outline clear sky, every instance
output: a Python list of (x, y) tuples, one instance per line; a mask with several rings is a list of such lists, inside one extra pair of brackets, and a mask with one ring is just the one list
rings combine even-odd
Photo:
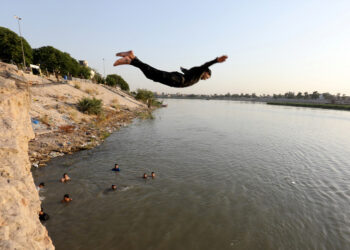
[[(289, 1), (271, 0), (267, 1), (203, 0), (180, 0), (176, 1), (152, 0), (109, 1), (69, 0), (52, 1), (44, 0), (1, 0), (0, 24), (18, 33), (18, 27), (13, 15), (22, 17), (22, 33), (33, 48), (50, 45), (69, 53), (75, 58), (88, 60), (90, 66), (103, 73), (103, 58), (105, 58), (106, 74), (116, 73), (122, 76), (129, 84), (131, 89), (144, 88), (159, 92), (176, 93), (253, 93), (261, 94), (284, 93), (288, 91), (313, 91), (350, 94), (350, 0), (327, 1), (319, 0), (299, 0)], [(116, 52), (133, 49), (136, 55), (146, 63), (163, 70), (176, 71), (182, 66), (188, 68), (199, 65), (226, 53), (229, 57), (225, 63), (212, 66), (212, 78), (185, 89), (175, 89), (151, 81), (145, 78), (140, 70), (130, 66), (112, 67)]]

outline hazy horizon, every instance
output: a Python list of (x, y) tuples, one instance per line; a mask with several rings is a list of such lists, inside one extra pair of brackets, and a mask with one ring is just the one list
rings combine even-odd
[[(350, 1), (296, 1), (288, 3), (282, 3), (278, 1), (253, 1), (246, 3), (235, 1), (190, 1), (165, 2), (159, 0), (148, 3), (141, 1), (117, 3), (113, 1), (100, 1), (96, 3), (81, 1), (54, 1), (49, 4), (45, 1), (28, 2), (23, 0), (13, 1), (5, 0), (0, 11), (0, 25), (18, 33), (17, 20), (12, 16), (17, 15), (23, 19), (21, 23), (22, 34), (33, 48), (50, 45), (68, 53), (78, 60), (87, 60), (90, 66), (104, 74), (102, 58), (105, 58), (106, 74), (120, 74), (129, 84), (131, 89), (146, 88), (153, 91), (169, 93), (202, 94), (248, 93), (265, 94), (314, 91), (346, 94), (350, 96), (350, 34), (348, 30), (350, 23), (349, 9)], [(178, 71), (180, 66), (188, 68), (199, 65), (225, 53), (229, 56), (227, 62), (212, 66), (212, 79), (203, 81), (191, 87), (182, 89), (171, 88), (146, 79), (140, 70), (130, 66), (112, 67), (116, 52), (132, 49), (140, 59), (153, 66), (163, 70)]]

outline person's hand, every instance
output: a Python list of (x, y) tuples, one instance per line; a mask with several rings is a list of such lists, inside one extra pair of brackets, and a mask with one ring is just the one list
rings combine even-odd
[(225, 60), (229, 57), (225, 55), (222, 56), (217, 58), (217, 61), (220, 63), (225, 62)]

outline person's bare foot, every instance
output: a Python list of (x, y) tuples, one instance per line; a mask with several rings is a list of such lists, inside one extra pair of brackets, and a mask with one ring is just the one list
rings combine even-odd
[(132, 60), (135, 56), (132, 50), (129, 51), (124, 52), (120, 52), (115, 55), (117, 56), (126, 57), (130, 57)]
[(122, 58), (121, 58), (116, 61), (115, 62), (113, 65), (114, 66), (129, 64), (131, 63), (132, 59), (130, 57), (126, 56)]

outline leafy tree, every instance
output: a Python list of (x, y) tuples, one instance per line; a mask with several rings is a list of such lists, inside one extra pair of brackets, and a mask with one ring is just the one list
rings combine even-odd
[(82, 78), (86, 79), (90, 79), (91, 73), (91, 68), (81, 65), (79, 65), (79, 76)]
[(127, 82), (120, 76), (116, 74), (109, 74), (111, 75), (107, 75), (106, 80), (106, 84), (110, 86), (114, 86), (119, 85), (122, 90), (129, 91), (129, 86)]
[(285, 98), (292, 99), (296, 96), (295, 95), (294, 92), (288, 92), (284, 94)]
[(75, 77), (89, 78), (92, 70), (88, 67), (80, 65), (77, 60), (71, 57), (70, 54), (61, 51), (51, 46), (45, 46), (32, 50), (34, 51), (33, 55), (35, 64), (40, 64), (40, 67), (45, 71), (52, 72), (58, 72), (63, 75), (71, 75)]
[(331, 100), (335, 97), (333, 95), (327, 92), (326, 93), (322, 93), (323, 97), (327, 100)]
[(104, 84), (105, 82), (105, 80), (100, 73), (96, 72), (93, 78), (93, 81), (100, 84)]
[(154, 95), (153, 92), (150, 91), (145, 89), (137, 89), (137, 92), (135, 98), (138, 100), (140, 100), (144, 102), (147, 102), (147, 100), (152, 99), (154, 99)]
[[(137, 89), (137, 92), (135, 97), (136, 99), (141, 101), (145, 103), (150, 106), (154, 106), (161, 107), (162, 103), (155, 99), (154, 93), (148, 90), (144, 89)], [(197, 95), (192, 94), (188, 96), (194, 98)]]
[(308, 92), (304, 92), (304, 99), (308, 99), (309, 97), (309, 96)]
[(315, 91), (311, 94), (311, 98), (314, 99), (318, 99), (320, 95), (317, 91)]
[[(14, 63), (19, 64), (23, 63), (23, 57), (21, 43), (21, 38), (14, 32), (9, 29), (2, 27), (0, 27), (0, 59), (5, 62), (8, 63)], [(32, 63), (33, 58), (33, 54), (32, 49), (28, 42), (22, 37), (23, 47), (26, 63), (27, 65), (31, 63)]]

